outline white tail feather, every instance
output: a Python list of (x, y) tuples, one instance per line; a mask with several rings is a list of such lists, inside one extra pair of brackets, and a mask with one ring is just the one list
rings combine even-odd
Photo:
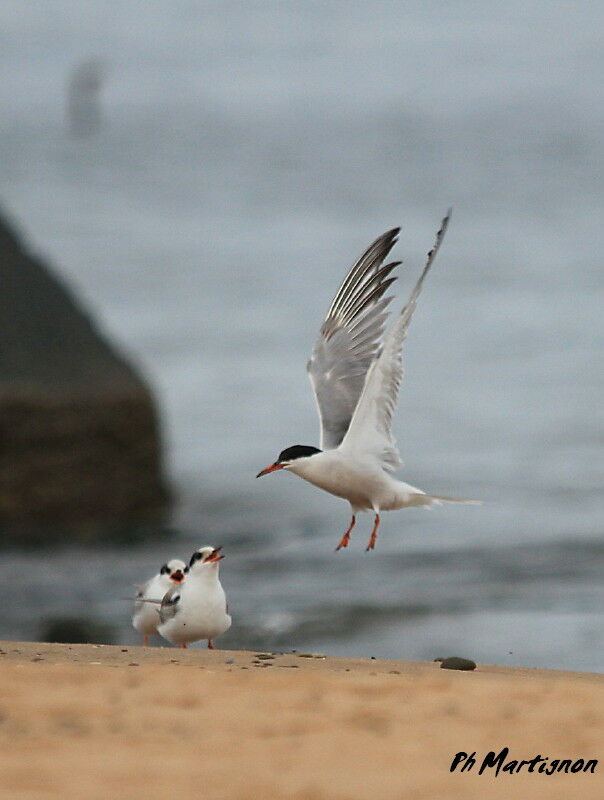
[(447, 503), (465, 504), (480, 505), (482, 501), (427, 494), (419, 491), (414, 492), (404, 492), (399, 495), (398, 502), (394, 507), (396, 509), (411, 507), (419, 507), (430, 508)]

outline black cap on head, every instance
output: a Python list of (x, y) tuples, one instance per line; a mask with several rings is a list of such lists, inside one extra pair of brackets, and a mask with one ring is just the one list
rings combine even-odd
[(323, 451), (313, 446), (299, 445), (294, 445), (282, 451), (278, 456), (277, 463), (293, 461), (302, 457), (308, 457)]

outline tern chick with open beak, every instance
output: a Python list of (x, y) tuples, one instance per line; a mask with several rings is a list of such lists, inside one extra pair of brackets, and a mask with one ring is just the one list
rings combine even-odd
[(133, 627), (143, 636), (143, 646), (148, 645), (148, 638), (156, 633), (159, 620), (157, 611), (159, 603), (169, 589), (175, 585), (179, 585), (184, 582), (186, 566), (184, 562), (178, 559), (172, 559), (163, 565), (155, 576), (142, 585), (138, 586), (136, 595), (132, 620)]
[(165, 595), (159, 609), (160, 620), (157, 630), (169, 642), (184, 648), (191, 642), (207, 639), (209, 648), (214, 649), (213, 639), (225, 633), (231, 627), (231, 617), (228, 612), (225, 593), (219, 579), (219, 563), (223, 557), (220, 547), (205, 546), (193, 553), (187, 571), (187, 579), (182, 587), (174, 586)]
[(446, 502), (460, 503), (475, 502), (431, 494), (394, 478), (391, 473), (402, 465), (392, 432), (392, 420), (403, 375), (403, 346), (423, 283), (443, 240), (450, 218), (450, 211), (443, 220), (422, 272), (404, 308), (388, 332), (384, 335), (385, 324), (388, 316), (387, 307), (394, 297), (386, 293), (396, 278), (390, 274), (401, 262), (384, 263), (398, 236), (399, 228), (392, 229), (377, 239), (352, 266), (337, 292), (324, 320), (307, 366), (321, 420), (321, 448), (297, 444), (282, 451), (276, 461), (261, 471), (257, 477), (281, 470), (290, 471), (314, 485), (351, 503), (352, 519), (336, 549), (346, 548), (359, 511), (374, 511), (373, 529), (366, 550), (372, 550), (375, 546), (381, 511), (417, 506), (429, 507)]

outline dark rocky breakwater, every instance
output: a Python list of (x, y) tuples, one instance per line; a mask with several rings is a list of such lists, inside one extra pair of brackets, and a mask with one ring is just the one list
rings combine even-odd
[(143, 378), (99, 332), (90, 316), (40, 259), (29, 252), (13, 229), (0, 217), (0, 541), (30, 543), (42, 537), (92, 540), (108, 534), (131, 537), (136, 529), (160, 522), (167, 508), (168, 493), (162, 472), (160, 436), (153, 397)]

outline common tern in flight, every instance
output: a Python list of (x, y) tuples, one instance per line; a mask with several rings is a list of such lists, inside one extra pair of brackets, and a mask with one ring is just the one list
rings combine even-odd
[(159, 602), (172, 586), (181, 584), (184, 580), (186, 566), (184, 562), (178, 559), (172, 559), (163, 565), (155, 576), (137, 588), (132, 621), (133, 626), (143, 637), (143, 646), (147, 646), (149, 636), (155, 634), (160, 621), (157, 611), (157, 606), (153, 606), (153, 601)]
[(224, 591), (219, 579), (219, 563), (223, 556), (220, 552), (221, 547), (205, 546), (193, 552), (187, 572), (186, 580), (182, 587), (174, 586), (165, 595), (159, 609), (158, 633), (171, 643), (186, 648), (189, 643), (207, 638), (209, 648), (214, 650), (213, 639), (224, 633), (230, 628), (232, 620), (229, 614)]
[(390, 272), (402, 262), (383, 263), (399, 237), (400, 228), (395, 228), (378, 237), (352, 266), (337, 292), (324, 320), (307, 366), (321, 421), (321, 447), (294, 445), (283, 450), (275, 462), (261, 471), (257, 478), (284, 468), (325, 491), (349, 501), (353, 517), (336, 550), (347, 547), (358, 512), (373, 510), (375, 518), (367, 550), (374, 550), (381, 512), (415, 506), (430, 507), (444, 502), (465, 503), (477, 502), (429, 494), (395, 478), (390, 474), (402, 464), (392, 432), (392, 420), (403, 375), (403, 345), (423, 283), (443, 240), (451, 215), (450, 209), (442, 223), (418, 281), (401, 313), (384, 337), (387, 309), (394, 296), (385, 294), (396, 278)]

